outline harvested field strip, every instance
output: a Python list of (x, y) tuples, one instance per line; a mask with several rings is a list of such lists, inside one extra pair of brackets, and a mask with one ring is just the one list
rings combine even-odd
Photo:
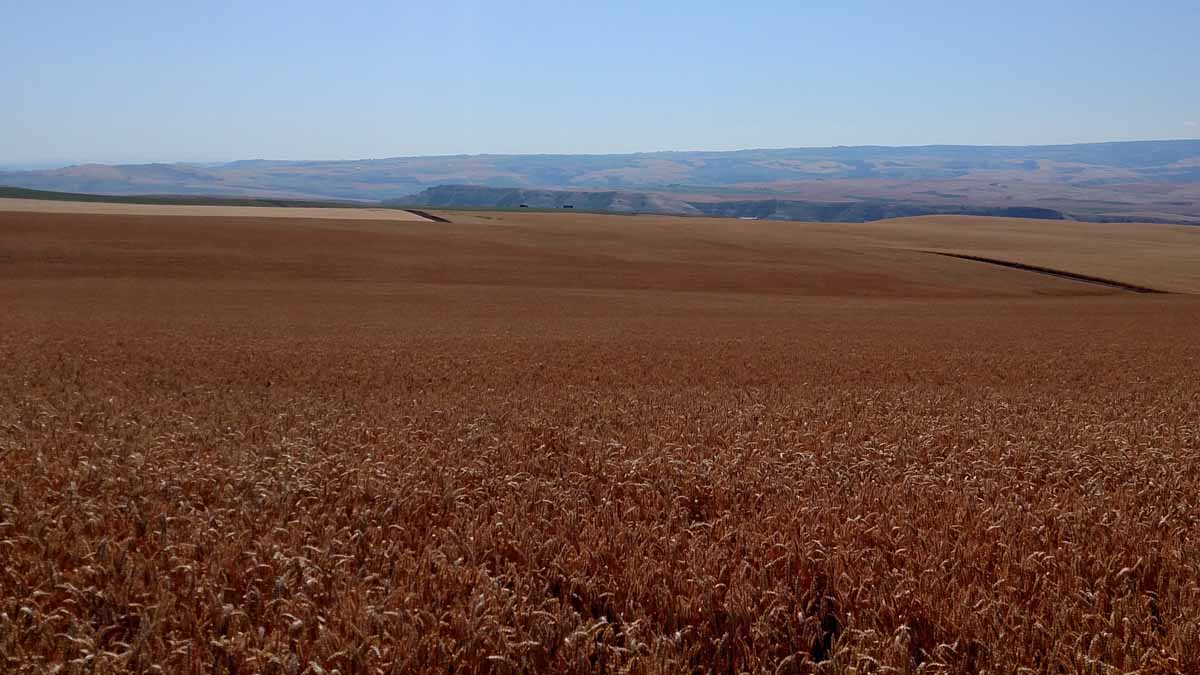
[(426, 221), (425, 217), (402, 209), (373, 207), (315, 207), (175, 204), (167, 203), (129, 203), (78, 201), (54, 201), (35, 199), (13, 199), (0, 197), (0, 212), (15, 213), (53, 213), (87, 215), (106, 215), (156, 217), (175, 217), (252, 218), (256, 219), (277, 218), (290, 218), (316, 220), (395, 221), (416, 222)]
[(1075, 273), (1022, 263), (972, 255), (928, 250), (920, 250), (925, 253), (979, 262), (1047, 275), (1139, 293), (1165, 294), (1167, 291), (1127, 283), (1119, 281)]

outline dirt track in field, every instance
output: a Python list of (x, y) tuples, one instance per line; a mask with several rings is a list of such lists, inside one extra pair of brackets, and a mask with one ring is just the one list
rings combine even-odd
[(1026, 264), (966, 254), (931, 251), (926, 251), (933, 255), (939, 255), (989, 264), (1017, 270), (1047, 275), (1131, 292), (1159, 294), (1165, 291), (1108, 279)]
[[(451, 213), (449, 223), (320, 219), (4, 212), (0, 214), (0, 668), (5, 672), (272, 672), (592, 672), (952, 672), (1200, 672), (1200, 316), (1192, 231), (983, 219), (844, 226), (577, 214)], [(1175, 291), (1149, 295), (916, 250), (969, 251)]]

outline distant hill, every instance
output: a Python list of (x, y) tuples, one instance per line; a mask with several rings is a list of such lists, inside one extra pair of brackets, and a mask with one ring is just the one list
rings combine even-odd
[[(678, 212), (728, 210), (736, 207), (701, 207), (698, 203), (778, 201), (829, 204), (867, 204), (856, 209), (913, 209), (940, 212), (987, 209), (1035, 208), (1090, 218), (1200, 222), (1200, 139), (1043, 146), (946, 146), (892, 147), (878, 146), (588, 155), (469, 155), (338, 161), (290, 161), (246, 160), (217, 165), (182, 164), (86, 165), (47, 170), (0, 172), (0, 185), (60, 191), (118, 194), (214, 195), (290, 199), (392, 200), (442, 185), (587, 192), (596, 203), (613, 202), (603, 210)], [(524, 201), (559, 197), (529, 193)], [(562, 197), (582, 203), (583, 197)]]
[(501, 188), (482, 186), (446, 185), (437, 186), (403, 198), (384, 202), (388, 204), (442, 208), (515, 208), (554, 209), (568, 206), (583, 210), (634, 213), (640, 212), (679, 215), (703, 215), (703, 211), (682, 200), (648, 193), (617, 191), (549, 190), (541, 189)]
[(412, 207), (509, 209), (513, 208), (556, 209), (567, 207), (581, 210), (626, 213), (651, 213), (673, 215), (690, 215), (821, 222), (863, 222), (899, 217), (942, 214), (1000, 216), (1060, 220), (1068, 217), (1060, 211), (1030, 207), (935, 207), (875, 200), (839, 202), (810, 202), (774, 199), (735, 201), (690, 201), (637, 192), (535, 190), (478, 186), (449, 185), (435, 187), (385, 204)]

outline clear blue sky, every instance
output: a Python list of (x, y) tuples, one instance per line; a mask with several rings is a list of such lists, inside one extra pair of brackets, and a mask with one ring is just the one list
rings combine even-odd
[(0, 0), (0, 164), (59, 160), (82, 161), (219, 160), (241, 158), (350, 158), (462, 153), (606, 152), (875, 144), (1018, 144), (1200, 137), (1200, 3), (1195, 0), (1126, 2), (803, 2), (798, 0), (661, 2), (477, 1), (366, 2), (314, 0), (241, 2)]

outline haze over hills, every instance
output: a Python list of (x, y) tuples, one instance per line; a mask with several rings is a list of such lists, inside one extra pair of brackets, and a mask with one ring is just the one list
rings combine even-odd
[[(113, 194), (214, 195), (388, 201), (416, 205), (496, 207), (539, 200), (549, 206), (572, 203), (580, 208), (686, 214), (749, 215), (792, 219), (855, 220), (927, 213), (1025, 213), (1083, 219), (1200, 222), (1200, 139), (1040, 146), (873, 146), (705, 152), (701, 151), (598, 155), (468, 155), (335, 161), (242, 160), (219, 165), (177, 164), (82, 165), (48, 170), (0, 172), (0, 185), (48, 190)], [(568, 191), (564, 194), (482, 190), (478, 188)]]

